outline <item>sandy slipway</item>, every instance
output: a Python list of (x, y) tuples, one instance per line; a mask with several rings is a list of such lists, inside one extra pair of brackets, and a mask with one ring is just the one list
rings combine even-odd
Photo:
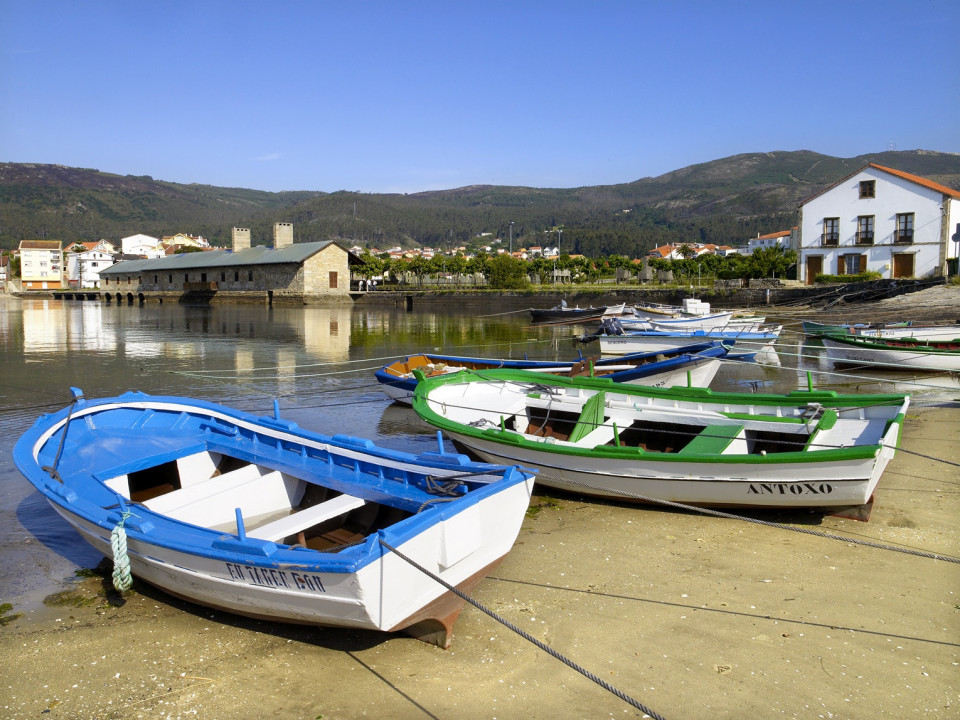
[[(512, 553), (473, 593), (478, 601), (666, 718), (800, 717), (887, 718), (955, 718), (960, 700), (960, 569), (957, 564), (729, 519), (557, 495), (537, 495)], [(1, 710), (7, 718), (302, 717), (492, 718), (639, 717), (638, 711), (470, 606), (461, 615), (451, 649), (445, 651), (399, 635), (295, 627), (246, 620), (179, 602), (139, 583), (121, 608), (107, 603), (100, 578), (87, 578), (62, 603), (13, 621), (0, 631)], [(910, 408), (901, 447), (882, 480), (868, 524), (806, 512), (755, 516), (880, 544), (955, 556), (960, 545), (960, 468), (953, 462), (955, 438), (960, 436), (960, 407)]]

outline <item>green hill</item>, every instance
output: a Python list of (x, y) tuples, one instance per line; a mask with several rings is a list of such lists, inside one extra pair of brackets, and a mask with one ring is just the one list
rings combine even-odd
[(925, 151), (893, 151), (842, 159), (806, 151), (739, 154), (625, 184), (564, 189), (497, 186), (477, 186), (410, 194), (325, 193), (308, 191), (275, 193), (244, 189), (170, 183), (142, 176), (122, 176), (54, 165), (0, 164), (0, 247), (13, 248), (21, 239), (43, 237), (67, 242), (103, 238), (114, 239), (140, 232), (156, 236), (185, 232), (206, 236), (213, 244), (228, 245), (233, 225), (251, 227), (255, 243), (269, 244), (275, 221), (293, 221), (296, 241), (335, 239), (383, 250), (394, 245), (445, 248), (468, 245), (484, 232), (507, 239), (513, 221), (514, 247), (561, 243), (561, 250), (570, 253), (639, 255), (665, 242), (709, 242), (738, 245), (756, 234), (788, 229), (797, 223), (797, 207), (805, 199), (870, 162), (910, 172), (960, 189), (960, 155)]

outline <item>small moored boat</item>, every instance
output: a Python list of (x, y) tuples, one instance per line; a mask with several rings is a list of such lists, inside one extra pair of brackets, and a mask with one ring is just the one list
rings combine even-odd
[(772, 351), (781, 331), (782, 326), (765, 326), (760, 330), (728, 329), (724, 328), (715, 330), (649, 330), (625, 331), (617, 318), (607, 319), (603, 322), (600, 333), (583, 339), (598, 338), (602, 355), (620, 355), (639, 352), (663, 352), (681, 350), (695, 344), (710, 341), (720, 342), (730, 347), (736, 346), (738, 351), (767, 352)]
[(171, 594), (205, 606), (266, 620), (389, 631), (402, 631), (444, 647), (449, 645), (453, 624), (465, 601), (404, 559), (400, 553), (462, 592), (469, 592), (511, 548), (521, 526), (532, 489), (532, 472), (482, 464), (443, 449), (416, 455), (379, 448), (367, 439), (315, 434), (276, 417), (259, 417), (202, 401), (134, 393), (89, 402), (76, 389), (74, 404), (56, 414), (43, 416), (17, 441), (13, 457), (20, 471), (85, 540), (109, 557), (121, 525), (126, 538), (126, 551), (114, 559), (119, 569), (128, 561), (131, 573)]
[(616, 382), (624, 382), (657, 387), (665, 387), (673, 385), (708, 386), (719, 370), (720, 360), (728, 354), (728, 349), (719, 342), (707, 341), (683, 349), (658, 353), (637, 353), (611, 358), (586, 358), (582, 356), (573, 361), (555, 362), (544, 360), (476, 358), (446, 355), (424, 354), (412, 355), (387, 365), (374, 372), (383, 392), (396, 401), (410, 403), (417, 380), (413, 371), (418, 370), (427, 377), (469, 370), (509, 369), (526, 370), (571, 376), (590, 375), (608, 378)]
[(890, 323), (879, 323), (875, 324), (867, 323), (841, 324), (825, 324), (809, 320), (802, 320), (802, 328), (805, 335), (812, 336), (822, 336), (827, 334), (850, 333), (857, 333), (863, 330), (869, 330), (893, 328), (908, 328), (912, 323), (908, 321)]
[(536, 308), (531, 308), (530, 311), (533, 322), (538, 323), (554, 323), (575, 322), (596, 319), (606, 316), (613, 316), (621, 314), (624, 310), (625, 304), (610, 306), (581, 308), (568, 306), (565, 300), (561, 300), (561, 304), (550, 309)]
[(921, 369), (943, 371), (960, 371), (960, 340), (931, 340), (927, 341), (911, 338), (882, 338), (860, 335), (838, 334), (826, 334), (821, 339), (828, 356), (836, 362), (852, 364), (875, 365), (887, 368), (910, 370)]
[(896, 449), (910, 396), (902, 395), (839, 395), (831, 391), (796, 391), (786, 395), (716, 393), (708, 389), (684, 388), (658, 389), (612, 383), (602, 379), (554, 377), (536, 373), (501, 370), (478, 375), (463, 374), (426, 380), (417, 386), (413, 406), (420, 417), (481, 458), (495, 462), (519, 463), (538, 468), (538, 484), (591, 495), (646, 501), (664, 500), (694, 505), (740, 507), (851, 507), (867, 503)]
[(861, 336), (885, 339), (908, 339), (920, 342), (953, 341), (960, 344), (960, 325), (951, 324), (949, 325), (923, 326), (908, 325), (904, 326), (891, 326), (856, 328), (853, 333)]

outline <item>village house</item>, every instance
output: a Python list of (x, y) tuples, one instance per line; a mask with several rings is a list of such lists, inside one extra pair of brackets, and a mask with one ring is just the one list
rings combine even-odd
[(123, 238), (121, 240), (121, 252), (126, 255), (140, 256), (146, 258), (157, 258), (164, 257), (166, 253), (161, 245), (161, 240), (141, 233)]
[(760, 235), (758, 232), (757, 237), (749, 239), (747, 245), (747, 253), (750, 254), (757, 250), (779, 246), (786, 250), (792, 249), (791, 239), (793, 235), (793, 231), (787, 230)]
[(948, 262), (956, 263), (960, 241), (960, 192), (916, 175), (874, 164), (869, 164), (801, 203), (801, 213), (798, 279), (810, 285), (819, 274), (854, 275), (869, 271), (879, 272), (883, 278), (928, 278), (947, 275)]
[(36, 290), (57, 289), (62, 287), (64, 282), (62, 245), (60, 241), (46, 240), (25, 240), (20, 242), (19, 247), (21, 286), (22, 290)]
[(112, 266), (116, 261), (116, 247), (107, 241), (102, 240), (98, 242), (90, 242), (76, 243), (64, 253), (65, 278), (67, 285), (84, 289), (91, 289), (99, 287), (100, 280), (99, 273), (102, 269)]
[(291, 223), (275, 223), (273, 247), (251, 246), (249, 228), (233, 228), (233, 250), (213, 250), (172, 255), (157, 259), (125, 260), (101, 272), (101, 290), (109, 296), (130, 301), (147, 297), (180, 297), (191, 292), (210, 299), (250, 299), (298, 301), (313, 299), (340, 299), (350, 297), (350, 266), (361, 264), (360, 259), (333, 241), (293, 243), (293, 227)]
[(166, 250), (168, 254), (182, 250), (184, 248), (191, 248), (205, 250), (210, 248), (208, 241), (201, 236), (194, 236), (182, 233), (178, 233), (171, 236), (163, 236), (160, 241), (160, 245)]

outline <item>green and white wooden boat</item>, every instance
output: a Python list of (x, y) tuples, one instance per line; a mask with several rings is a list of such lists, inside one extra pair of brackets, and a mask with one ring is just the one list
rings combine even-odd
[(871, 365), (903, 370), (929, 370), (951, 372), (960, 371), (960, 339), (950, 340), (921, 340), (916, 338), (874, 337), (859, 335), (827, 334), (821, 338), (823, 344), (829, 357), (839, 363)]
[(840, 395), (832, 391), (799, 390), (785, 395), (725, 393), (699, 388), (655, 388), (616, 385), (604, 379), (566, 378), (525, 371), (500, 370), (462, 373), (419, 382), (412, 405), (420, 417), (484, 460), (539, 468), (537, 484), (597, 496), (644, 501), (663, 500), (703, 506), (843, 508), (868, 503), (883, 472), (896, 451), (909, 395)]

